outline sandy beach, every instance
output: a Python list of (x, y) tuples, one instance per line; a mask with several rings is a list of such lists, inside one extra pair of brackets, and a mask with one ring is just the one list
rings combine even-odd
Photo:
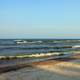
[(76, 63), (75, 64), (75, 60), (77, 60), (80, 61), (80, 55), (74, 56), (74, 58), (76, 59), (74, 60), (72, 59), (67, 61), (67, 59), (62, 60), (64, 59), (58, 60), (59, 59), (55, 60), (50, 60), (42, 62), (34, 62), (28, 65), (27, 64), (23, 67), (24, 66), (18, 66), (18, 68), (13, 70), (7, 71), (9, 72), (1, 73), (0, 74), (0, 80), (80, 80), (80, 64)]

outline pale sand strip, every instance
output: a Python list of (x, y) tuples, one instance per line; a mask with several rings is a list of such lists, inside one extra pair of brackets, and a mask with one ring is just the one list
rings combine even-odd
[[(62, 61), (54, 61), (54, 60), (53, 61), (46, 61), (46, 62), (34, 63), (33, 65), (38, 68), (41, 69), (45, 70), (45, 71), (49, 71), (49, 72), (55, 72), (55, 73), (62, 74), (62, 75), (66, 75), (66, 76), (80, 76), (80, 72), (79, 71), (80, 71), (80, 65), (79, 64), (75, 64), (70, 62), (64, 62), (64, 61), (63, 62)], [(74, 70), (73, 71), (71, 70), (70, 69), (74, 68)], [(79, 71), (75, 71), (75, 69), (78, 69)], [(36, 64), (36, 65), (34, 65), (34, 64)], [(64, 67), (64, 68), (63, 68)], [(69, 70), (68, 69), (69, 69)]]

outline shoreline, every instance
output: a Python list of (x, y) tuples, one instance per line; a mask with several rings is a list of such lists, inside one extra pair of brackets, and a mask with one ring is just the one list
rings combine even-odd
[(45, 53), (41, 53), (29, 54), (18, 55), (10, 56), (0, 56), (0, 60), (9, 60), (13, 59), (26, 58), (40, 58), (44, 57), (42, 58), (53, 56), (53, 57), (57, 56), (70, 55), (71, 56), (72, 55), (73, 56), (79, 54), (80, 54), (80, 50), (78, 53), (78, 51), (76, 52), (53, 52), (49, 53), (51, 52)]
[[(72, 56), (71, 58), (51, 59), (50, 60), (45, 60), (45, 61), (37, 61), (37, 62), (34, 61), (34, 62), (30, 62), (30, 63), (18, 63), (14, 65), (4, 65), (2, 66), (0, 65), (0, 74), (5, 72), (4, 72), (15, 71), (15, 70), (18, 70), (25, 67), (34, 67), (34, 66), (37, 67), (37, 66), (40, 66), (41, 67), (42, 66), (48, 65), (49, 66), (49, 65), (51, 66), (51, 65), (55, 65), (56, 64), (57, 67), (60, 64), (62, 65), (60, 67), (62, 66), (64, 67), (65, 65), (66, 67), (72, 67), (72, 68), (75, 67), (75, 68), (79, 68), (80, 69), (80, 64), (77, 64), (72, 61), (75, 61), (75, 60), (80, 60), (80, 55)], [(61, 63), (62, 63), (62, 64)], [(73, 65), (73, 66), (72, 66)]]
[(0, 59), (6, 59), (4, 60), (8, 59), (12, 59), (25, 58), (38, 58), (45, 57), (54, 56), (65, 55), (63, 54), (58, 52), (55, 52), (51, 53), (41, 53), (31, 54), (21, 55), (9, 56), (0, 56)]

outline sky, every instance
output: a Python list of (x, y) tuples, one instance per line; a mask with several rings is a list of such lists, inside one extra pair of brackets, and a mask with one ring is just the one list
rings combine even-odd
[(80, 0), (0, 0), (0, 38), (80, 38)]

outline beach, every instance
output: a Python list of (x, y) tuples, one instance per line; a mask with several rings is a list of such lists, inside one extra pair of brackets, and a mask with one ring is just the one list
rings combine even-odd
[(18, 66), (18, 68), (13, 70), (8, 71), (4, 73), (0, 73), (0, 80), (80, 80), (80, 65), (79, 63), (75, 63), (76, 60), (80, 61), (80, 55), (75, 55), (77, 56), (74, 56), (69, 59), (70, 58), (66, 59), (62, 59), (50, 60), (37, 62), (33, 62), (27, 65), (27, 64), (23, 67), (24, 66), (20, 67), (22, 66)]

